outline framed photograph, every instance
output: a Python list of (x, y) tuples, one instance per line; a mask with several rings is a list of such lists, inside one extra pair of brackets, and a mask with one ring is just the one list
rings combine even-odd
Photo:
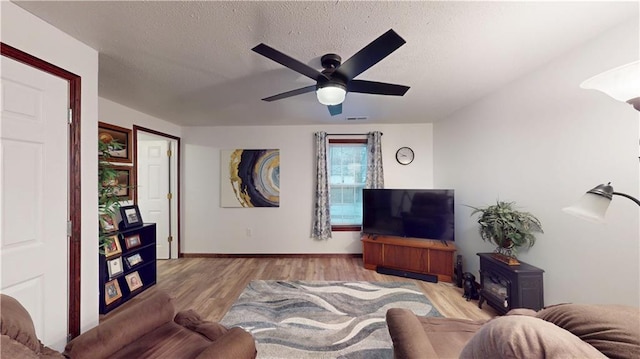
[(108, 162), (113, 162), (132, 163), (132, 131), (129, 129), (109, 124), (102, 122), (98, 122), (98, 135), (99, 141), (109, 144), (113, 142), (116, 142), (120, 144), (122, 148), (109, 151), (109, 155)]
[(105, 255), (106, 258), (111, 257), (122, 253), (122, 250), (120, 245), (119, 240), (117, 235), (112, 235), (114, 236), (109, 237), (109, 244), (104, 247)]
[(140, 246), (142, 243), (141, 244), (141, 239), (139, 234), (134, 234), (136, 235), (129, 236), (124, 238), (125, 242), (126, 248), (129, 249)]
[(136, 186), (133, 182), (134, 178), (133, 174), (134, 168), (131, 166), (110, 166), (108, 167), (116, 171), (116, 178), (112, 180), (107, 183), (107, 181), (103, 182), (103, 187), (117, 187), (113, 193), (119, 201), (133, 200), (133, 188)]
[(99, 224), (100, 222), (100, 227), (104, 233), (108, 233), (118, 231), (118, 226), (117, 222), (111, 215), (107, 214), (101, 214)]
[(122, 224), (124, 228), (132, 228), (141, 226), (143, 224), (142, 219), (140, 215), (140, 210), (137, 205), (133, 204), (135, 205), (129, 206), (124, 206), (120, 207), (120, 215), (122, 218)]
[(137, 205), (131, 205), (129, 206), (121, 206), (120, 211), (123, 222), (123, 228), (132, 228), (142, 226), (143, 224), (139, 209)]
[(132, 273), (125, 276), (125, 279), (128, 285), (130, 291), (132, 292), (137, 289), (142, 287), (144, 285), (143, 284), (140, 277), (138, 272), (137, 271)]
[(130, 268), (133, 267), (138, 264), (143, 262), (143, 260), (140, 254), (138, 253), (135, 254), (126, 258), (127, 263)]
[(113, 277), (119, 274), (123, 273), (123, 268), (122, 257), (118, 257), (110, 261), (109, 259), (107, 262), (107, 267), (108, 269), (109, 277)]
[(113, 279), (115, 280), (110, 281), (105, 284), (105, 304), (108, 305), (120, 298), (122, 297), (122, 293), (117, 279)]

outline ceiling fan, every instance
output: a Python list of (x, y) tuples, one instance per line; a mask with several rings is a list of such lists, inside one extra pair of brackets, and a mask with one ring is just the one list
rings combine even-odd
[(256, 46), (251, 50), (316, 81), (315, 85), (300, 88), (262, 99), (269, 102), (315, 91), (319, 102), (327, 106), (331, 116), (342, 114), (342, 104), (347, 92), (351, 92), (382, 95), (402, 96), (408, 91), (409, 87), (400, 85), (363, 80), (355, 80), (354, 78), (374, 65), (407, 42), (391, 29), (367, 45), (342, 64), (341, 57), (336, 54), (326, 54), (321, 57), (321, 64), (324, 69), (320, 72), (313, 68), (263, 43)]

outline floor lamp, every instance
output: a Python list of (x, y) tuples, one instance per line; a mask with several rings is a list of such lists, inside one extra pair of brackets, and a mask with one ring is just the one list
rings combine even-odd
[(601, 184), (590, 190), (575, 204), (569, 207), (563, 208), (565, 212), (580, 218), (596, 222), (602, 223), (605, 221), (604, 216), (614, 195), (625, 197), (631, 200), (640, 206), (640, 200), (637, 199), (627, 194), (614, 191), (609, 182), (607, 185)]
[[(595, 89), (601, 91), (617, 100), (631, 104), (636, 110), (640, 111), (640, 61), (636, 61), (607, 71), (584, 81), (579, 87), (586, 89)], [(599, 185), (589, 191), (575, 204), (569, 207), (563, 208), (563, 211), (581, 218), (597, 222), (604, 222), (604, 216), (614, 195), (625, 197), (631, 200), (640, 206), (640, 200), (637, 199), (627, 194), (614, 191), (612, 186), (608, 183)]]

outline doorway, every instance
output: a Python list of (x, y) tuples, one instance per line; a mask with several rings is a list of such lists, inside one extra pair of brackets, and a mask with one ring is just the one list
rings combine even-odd
[(180, 179), (180, 162), (179, 158), (180, 138), (153, 130), (133, 125), (134, 162), (136, 166), (136, 190), (135, 202), (138, 206), (144, 221), (156, 223), (157, 227), (157, 259), (171, 259), (180, 257), (180, 242), (179, 238), (180, 228), (180, 197), (179, 193)]
[[(67, 284), (63, 286), (55, 279), (33, 274), (28, 282), (45, 289), (35, 291), (35, 296), (28, 293), (29, 286), (18, 285), (13, 288), (13, 294), (26, 296), (30, 299), (24, 302), (34, 320), (37, 332), (44, 343), (57, 349), (64, 346), (67, 339), (80, 335), (80, 293), (81, 198), (81, 172), (80, 163), (81, 77), (57, 66), (1, 42), (0, 46), (3, 62), (12, 60), (36, 70), (30, 73), (38, 77), (42, 74), (51, 75), (67, 83), (64, 96), (59, 102), (64, 102), (62, 110), (58, 116), (49, 115), (51, 124), (63, 130), (58, 137), (66, 137), (68, 141), (60, 142), (55, 146), (56, 150), (63, 150), (58, 158), (63, 160), (60, 166), (66, 174), (60, 175), (66, 179), (54, 188), (46, 192), (30, 189), (22, 183), (17, 183), (24, 192), (34, 199), (30, 204), (25, 197), (19, 201), (22, 208), (34, 208), (33, 203), (39, 204), (40, 211), (31, 213), (34, 220), (29, 223), (23, 223), (28, 219), (21, 217), (23, 228), (39, 228), (41, 232), (35, 232), (35, 236), (20, 236), (28, 240), (22, 242), (28, 246), (41, 246), (45, 252), (49, 250), (48, 245), (64, 250), (60, 256), (68, 260), (51, 261), (50, 256), (43, 260), (33, 255), (2, 273), (18, 272), (28, 276), (27, 270), (22, 271), (17, 266), (31, 269), (30, 263), (47, 262), (56, 265), (43, 271), (61, 271), (66, 278), (61, 279)], [(46, 163), (36, 159), (38, 150), (34, 157), (27, 159), (22, 150), (11, 157), (24, 162), (21, 164), (37, 172), (39, 176), (31, 176), (30, 182), (41, 179), (50, 173), (40, 171)], [(46, 234), (53, 239), (45, 241), (43, 235), (44, 221), (51, 222), (49, 216), (43, 216), (57, 211), (64, 214), (52, 223), (57, 229), (58, 235)], [(7, 243), (5, 235), (8, 229), (3, 222), (1, 241), (4, 255), (20, 250), (21, 243)], [(50, 205), (52, 201), (41, 201), (35, 194), (45, 195), (53, 192), (57, 192), (66, 198), (58, 200), (63, 204)], [(51, 286), (62, 289), (62, 294), (53, 294), (58, 305), (44, 306), (44, 302), (48, 302), (47, 296), (51, 297)], [(2, 199), (4, 208), (5, 192), (16, 191), (16, 188), (4, 188), (7, 182), (3, 181)], [(32, 75), (18, 74), (13, 83), (18, 84)], [(51, 320), (48, 313), (55, 315), (60, 311), (67, 318)], [(15, 99), (26, 100), (29, 96), (23, 90)], [(40, 86), (17, 86), (28, 92)], [(27, 146), (36, 146), (38, 141), (22, 141)], [(21, 175), (23, 179), (28, 177), (24, 172), (8, 171)], [(36, 108), (40, 107), (20, 106), (21, 109)], [(3, 77), (9, 73), (3, 67)], [(60, 323), (51, 325), (45, 327), (44, 323)], [(3, 281), (3, 285), (9, 285), (11, 281)], [(13, 138), (7, 141), (18, 144)], [(66, 310), (62, 311), (54, 309), (61, 307)], [(2, 261), (3, 267), (10, 264)], [(17, 115), (20, 111), (9, 111)], [(6, 123), (3, 115), (3, 128)], [(50, 182), (42, 180), (43, 185)], [(63, 303), (59, 303), (61, 296)]]

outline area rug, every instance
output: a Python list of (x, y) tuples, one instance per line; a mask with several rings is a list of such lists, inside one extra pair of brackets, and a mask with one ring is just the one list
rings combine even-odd
[(221, 321), (225, 326), (239, 326), (252, 333), (256, 341), (259, 359), (341, 358), (346, 359), (393, 359), (392, 344), (385, 321), (386, 312), (389, 308), (400, 307), (409, 309), (420, 316), (441, 316), (415, 284), (407, 282), (359, 282), (273, 281), (251, 281)]

